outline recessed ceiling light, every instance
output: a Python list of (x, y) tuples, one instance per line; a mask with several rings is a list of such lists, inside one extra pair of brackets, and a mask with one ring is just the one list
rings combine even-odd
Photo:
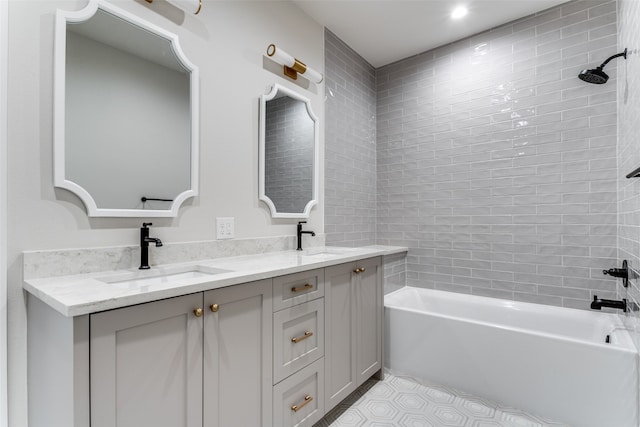
[(452, 19), (459, 19), (463, 17), (468, 14), (468, 9), (464, 6), (458, 6), (452, 11), (451, 16)]

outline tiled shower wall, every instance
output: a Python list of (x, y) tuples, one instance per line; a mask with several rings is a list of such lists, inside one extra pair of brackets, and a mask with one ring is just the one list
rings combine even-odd
[[(620, 50), (627, 48), (629, 52), (627, 60), (618, 59), (619, 80), (618, 85), (618, 126), (619, 132), (618, 141), (618, 164), (619, 168), (618, 181), (619, 198), (618, 203), (618, 230), (619, 260), (627, 259), (634, 270), (640, 270), (640, 178), (625, 179), (626, 174), (640, 167), (640, 58), (638, 58), (638, 40), (640, 40), (640, 3), (636, 0), (619, 0), (619, 42)], [(636, 277), (630, 280), (630, 286), (627, 291), (619, 285), (620, 296), (640, 303), (640, 280)], [(631, 322), (630, 326), (637, 331), (634, 335), (636, 347), (640, 349), (640, 322)], [(636, 312), (631, 315), (640, 320), (640, 314)]]
[[(325, 29), (325, 118), (325, 229), (327, 245), (354, 246), (375, 244), (376, 210), (376, 98), (375, 71), (372, 66), (332, 33)], [(385, 294), (406, 285), (406, 260), (404, 255), (384, 256), (383, 266), (385, 287)]]
[(376, 151), (375, 136), (376, 126), (375, 113), (376, 100), (374, 68), (328, 30), (325, 30), (325, 91), (326, 95), (325, 110), (325, 229), (327, 245), (352, 246), (375, 244), (376, 180)]
[[(406, 282), (410, 285), (585, 309), (593, 295), (614, 299), (616, 282), (602, 275), (602, 269), (617, 265), (616, 62), (605, 68), (612, 78), (607, 85), (594, 85), (581, 82), (576, 76), (582, 68), (592, 68), (617, 51), (616, 1), (575, 1), (531, 16), (464, 40), (377, 69), (377, 243), (409, 246)], [(638, 254), (638, 228), (634, 226), (634, 253)], [(331, 166), (341, 168), (343, 161)]]

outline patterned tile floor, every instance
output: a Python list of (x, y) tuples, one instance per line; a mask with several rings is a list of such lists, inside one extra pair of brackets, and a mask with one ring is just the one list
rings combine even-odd
[(567, 425), (539, 417), (452, 389), (398, 374), (386, 373), (383, 381), (371, 379), (348, 397), (313, 427), (474, 427), (570, 427)]

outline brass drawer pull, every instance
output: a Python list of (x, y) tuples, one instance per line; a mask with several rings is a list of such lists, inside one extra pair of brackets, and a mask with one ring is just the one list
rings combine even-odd
[(201, 317), (203, 314), (203, 309), (201, 308), (197, 308), (193, 310), (195, 317)]
[(299, 405), (295, 405), (295, 404), (291, 406), (291, 410), (295, 412), (297, 412), (314, 399), (309, 395), (306, 395), (304, 398), (304, 402)]
[(309, 284), (305, 284), (305, 285), (298, 287), (292, 287), (291, 290), (293, 292), (298, 292), (313, 288), (313, 285)]
[(356, 268), (354, 271), (354, 273), (361, 273), (366, 271), (367, 270), (363, 267), (359, 267), (361, 268)]
[(210, 310), (213, 312), (218, 312), (219, 308), (219, 305), (217, 304), (213, 304), (210, 306)]
[(310, 331), (306, 331), (303, 336), (299, 337), (295, 337), (291, 338), (291, 340), (293, 343), (297, 343), (302, 341), (312, 336), (314, 332)]

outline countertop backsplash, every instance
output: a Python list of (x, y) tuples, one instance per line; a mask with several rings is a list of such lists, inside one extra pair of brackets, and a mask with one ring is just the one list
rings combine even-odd
[[(140, 247), (136, 246), (67, 249), (23, 252), (23, 280), (109, 271), (122, 270), (138, 267), (140, 262)], [(149, 259), (152, 266), (226, 257), (292, 250), (296, 249), (296, 236), (278, 236), (271, 237), (174, 243), (166, 242), (161, 248), (151, 247), (149, 251)], [(304, 248), (325, 246), (325, 234), (318, 234), (314, 237), (303, 236)]]

